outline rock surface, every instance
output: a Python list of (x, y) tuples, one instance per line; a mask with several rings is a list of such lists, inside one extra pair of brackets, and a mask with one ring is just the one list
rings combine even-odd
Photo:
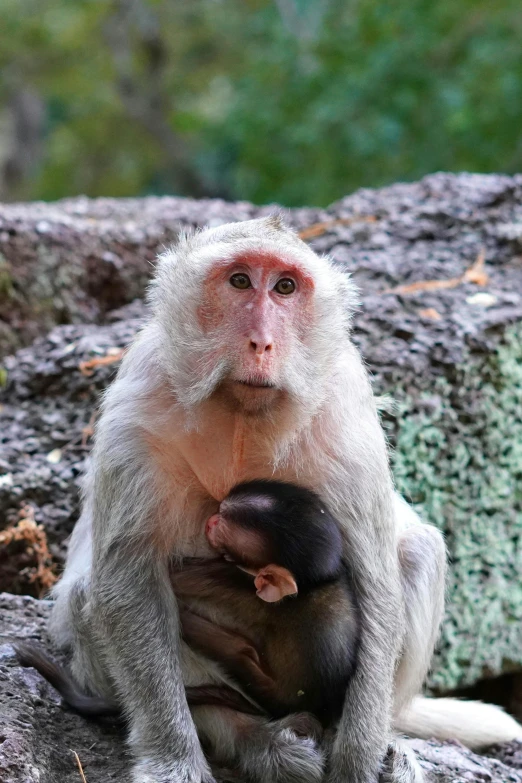
[[(106, 719), (102, 722), (88, 721), (62, 706), (60, 697), (34, 669), (19, 667), (10, 643), (15, 639), (33, 640), (46, 647), (45, 623), (50, 607), (50, 602), (0, 593), (0, 783), (70, 783), (81, 780), (75, 755), (79, 758), (88, 783), (103, 783), (128, 781), (129, 757), (125, 747), (123, 730), (117, 723)], [(457, 743), (411, 740), (426, 776), (426, 783), (469, 783), (475, 781), (494, 783), (522, 783), (522, 742), (492, 748), (485, 756), (479, 756)]]
[[(285, 212), (289, 221), (300, 230), (323, 220), (309, 232), (311, 244), (352, 274), (361, 291), (362, 306), (355, 318), (355, 338), (372, 372), (377, 392), (391, 394), (399, 404), (383, 418), (394, 450), (394, 469), (398, 486), (426, 517), (445, 532), (452, 561), (447, 617), (430, 684), (441, 691), (471, 684), (479, 679), (522, 668), (522, 286), (522, 177), (436, 174), (414, 184), (400, 184), (379, 191), (363, 190), (323, 211), (303, 209)], [(45, 523), (56, 556), (77, 515), (79, 478), (91, 442), (87, 432), (97, 408), (98, 394), (114, 373), (115, 364), (96, 367), (88, 378), (80, 373), (79, 364), (129, 343), (144, 307), (130, 304), (119, 316), (106, 309), (142, 293), (155, 252), (174, 237), (179, 228), (246, 218), (271, 210), (245, 204), (161, 198), (140, 200), (75, 199), (55, 204), (10, 205), (0, 208), (0, 240), (10, 283), (0, 287), (2, 323), (25, 341), (58, 320), (91, 322), (60, 327), (4, 361), (0, 376), (6, 382), (0, 415), (0, 526), (12, 523), (23, 500), (35, 505), (36, 520)], [(428, 279), (446, 287), (421, 286), (417, 291), (389, 293), (390, 289)], [(36, 306), (45, 300), (51, 307), (44, 312)], [(103, 273), (107, 263), (114, 273)]]
[(122, 731), (115, 723), (104, 720), (103, 724), (85, 720), (71, 711), (61, 707), (61, 699), (51, 686), (33, 669), (19, 667), (10, 642), (14, 638), (44, 642), (45, 634), (44, 629), (50, 606), (48, 602), (0, 593), (0, 783), (72, 783), (81, 780), (74, 752), (78, 754), (88, 783), (103, 783), (128, 781), (128, 759)]

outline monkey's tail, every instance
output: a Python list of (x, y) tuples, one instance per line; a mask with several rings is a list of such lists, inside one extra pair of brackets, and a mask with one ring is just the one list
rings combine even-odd
[(21, 664), (26, 667), (33, 667), (58, 691), (66, 703), (83, 716), (92, 717), (117, 716), (120, 712), (119, 708), (112, 704), (106, 698), (84, 694), (77, 684), (64, 668), (53, 660), (48, 654), (32, 643), (26, 643), (17, 641), (13, 646)]
[(393, 723), (396, 731), (415, 737), (426, 739), (434, 738), (441, 740), (457, 739), (472, 750), (479, 750), (489, 745), (515, 740), (522, 740), (522, 725), (497, 706), (477, 701), (469, 701), (452, 698), (428, 698), (417, 695), (410, 704), (402, 710)]

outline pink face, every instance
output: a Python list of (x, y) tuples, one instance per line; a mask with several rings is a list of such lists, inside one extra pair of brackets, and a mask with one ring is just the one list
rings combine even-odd
[(210, 517), (206, 525), (206, 534), (208, 542), (213, 548), (227, 559), (233, 560), (239, 568), (254, 576), (254, 584), (257, 595), (264, 601), (271, 603), (278, 602), (287, 596), (296, 595), (299, 590), (293, 576), (286, 568), (267, 562), (267, 555), (263, 539), (255, 530), (248, 530), (239, 525), (230, 524), (222, 514), (218, 513)]
[(313, 280), (295, 261), (260, 253), (237, 256), (234, 260), (214, 266), (205, 283), (203, 303), (197, 314), (206, 333), (219, 332), (225, 339), (231, 367), (229, 381), (233, 394), (241, 401), (274, 395), (280, 387), (282, 370), (292, 345), (303, 335), (310, 320), (312, 311)]
[(266, 556), (264, 556), (264, 543), (260, 535), (253, 530), (248, 530), (238, 525), (231, 525), (222, 514), (218, 513), (211, 516), (206, 524), (206, 536), (211, 547), (221, 554), (237, 562), (245, 564), (264, 563)]

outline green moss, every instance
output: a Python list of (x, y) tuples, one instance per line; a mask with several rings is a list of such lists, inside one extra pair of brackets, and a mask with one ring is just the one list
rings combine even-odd
[(487, 355), (470, 353), (451, 381), (443, 377), (415, 397), (394, 392), (400, 409), (394, 424), (394, 470), (398, 489), (412, 501), (422, 515), (445, 532), (451, 563), (446, 618), (429, 686), (444, 690), (471, 683), (482, 677), (499, 673), (513, 665), (522, 666), (522, 326), (518, 325), (505, 335), (496, 352)]

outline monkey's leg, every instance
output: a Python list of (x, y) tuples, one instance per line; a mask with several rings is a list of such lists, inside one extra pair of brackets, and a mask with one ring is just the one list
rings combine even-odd
[[(401, 660), (396, 674), (394, 711), (396, 728), (400, 728), (400, 712), (419, 691), (427, 674), (443, 613), (446, 564), (446, 554), (442, 536), (438, 530), (426, 524), (415, 524), (402, 531), (398, 544), (404, 600), (406, 621)], [(395, 740), (390, 743), (381, 774), (381, 783), (422, 783), (423, 775), (413, 751), (404, 740)]]
[[(307, 714), (298, 714), (274, 721), (243, 714), (227, 709), (212, 707), (199, 707), (193, 710), (193, 716), (200, 738), (210, 757), (216, 764), (236, 768), (240, 779), (255, 783), (316, 783), (322, 781), (324, 760), (317, 743), (320, 733), (320, 728), (314, 718)], [(307, 737), (301, 732), (306, 728)]]
[(415, 524), (402, 532), (398, 544), (404, 600), (406, 621), (402, 654), (396, 676), (394, 712), (396, 716), (420, 691), (428, 671), (443, 616), (446, 569), (446, 552), (442, 534), (435, 528), (426, 524)]
[(257, 651), (252, 643), (240, 634), (229, 631), (184, 608), (180, 613), (182, 632), (186, 642), (204, 654), (222, 664), (232, 676), (255, 697), (265, 702), (277, 701), (277, 684), (269, 672), (263, 667)]
[(71, 644), (72, 654), (70, 666), (72, 676), (79, 689), (89, 694), (93, 693), (107, 700), (112, 705), (118, 704), (114, 688), (101, 663), (100, 648), (94, 630), (90, 621), (87, 598), (88, 588), (83, 581), (79, 581), (71, 587), (68, 598), (69, 628), (72, 640)]

